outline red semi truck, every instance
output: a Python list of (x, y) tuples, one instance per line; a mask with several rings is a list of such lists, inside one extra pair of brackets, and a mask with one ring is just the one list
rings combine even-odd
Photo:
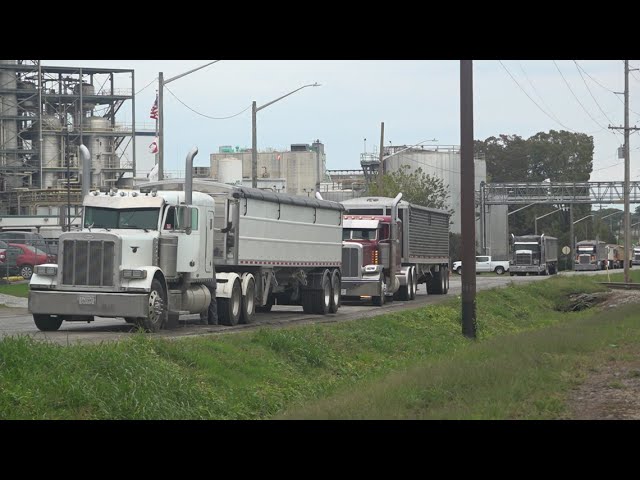
[(447, 211), (428, 208), (401, 201), (402, 193), (394, 198), (382, 197), (361, 197), (340, 202), (344, 205), (341, 298), (348, 299), (371, 298), (374, 305), (380, 306), (391, 299), (414, 300), (419, 284), (426, 284), (427, 293), (446, 294), (449, 287), (449, 215)]

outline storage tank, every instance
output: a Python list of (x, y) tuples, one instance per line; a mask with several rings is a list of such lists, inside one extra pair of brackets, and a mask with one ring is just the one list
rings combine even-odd
[(109, 119), (102, 117), (88, 117), (83, 120), (83, 139), (91, 155), (91, 160), (92, 178), (90, 186), (115, 186), (116, 174), (112, 169), (119, 168), (119, 166), (115, 155), (113, 137), (100, 135), (100, 133), (113, 130)]
[(19, 95), (22, 109), (26, 110), (33, 111), (37, 110), (38, 104), (37, 88), (35, 82), (26, 81), (22, 81), (18, 83)]
[[(92, 84), (82, 83), (83, 108), (83, 111), (87, 111), (93, 109), (97, 102), (88, 99), (84, 97), (91, 96), (95, 96), (95, 89)], [(80, 95), (80, 84), (76, 84), (73, 88), (73, 95)]]
[[(62, 137), (60, 135), (62, 124), (61, 119), (53, 115), (42, 115), (42, 150), (40, 156), (42, 167), (59, 167), (64, 166), (64, 157)], [(58, 175), (54, 172), (49, 172), (44, 169), (41, 184), (41, 188), (57, 187)], [(37, 134), (34, 138), (34, 145), (39, 145)], [(36, 122), (36, 130), (40, 125)]]
[(218, 171), (218, 182), (234, 185), (242, 184), (242, 160), (234, 157), (226, 157), (219, 160)]

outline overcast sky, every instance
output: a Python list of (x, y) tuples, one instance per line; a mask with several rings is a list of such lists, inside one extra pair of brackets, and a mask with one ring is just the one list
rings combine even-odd
[[(165, 90), (165, 171), (183, 170), (186, 153), (194, 145), (200, 149), (194, 165), (209, 166), (209, 155), (223, 145), (251, 147), (251, 102), (263, 105), (303, 85), (318, 82), (320, 87), (306, 88), (257, 112), (258, 149), (287, 149), (294, 143), (311, 143), (317, 139), (324, 143), (328, 169), (359, 169), (360, 153), (379, 146), (381, 121), (385, 123), (385, 144), (409, 145), (432, 139), (427, 145), (460, 145), (459, 61), (426, 60), (402, 61), (299, 60), (273, 61), (223, 60), (168, 84)], [(624, 90), (624, 64), (622, 60), (585, 61), (559, 60), (475, 60), (474, 65), (474, 138), (481, 139), (502, 134), (515, 134), (526, 138), (541, 131), (566, 129), (593, 135), (595, 145), (593, 181), (624, 180), (624, 163), (616, 154), (623, 142), (622, 131), (611, 131), (609, 125), (622, 126), (624, 122), (623, 95), (614, 94)], [(163, 71), (166, 80), (203, 64), (209, 60), (160, 61), (156, 60), (42, 60), (43, 65), (55, 65), (135, 69), (136, 123), (152, 129), (155, 121), (148, 116), (156, 94), (158, 72)], [(639, 71), (630, 74), (630, 126), (640, 125), (640, 71)], [(147, 149), (151, 137), (138, 139), (138, 175), (145, 174), (156, 161)], [(633, 133), (631, 139), (631, 181), (640, 179), (640, 135)], [(214, 120), (198, 115), (178, 101), (175, 97), (196, 111), (212, 117), (226, 117), (245, 111), (232, 119)], [(120, 110), (130, 117), (130, 104)], [(631, 60), (631, 67), (640, 67), (640, 61)]]

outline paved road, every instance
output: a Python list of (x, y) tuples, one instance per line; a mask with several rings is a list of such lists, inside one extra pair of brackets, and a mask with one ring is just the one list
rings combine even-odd
[[(427, 304), (438, 303), (461, 293), (461, 277), (453, 273), (451, 277), (449, 295), (427, 295), (424, 286), (420, 286), (415, 300), (410, 302), (398, 301), (386, 304), (382, 307), (376, 307), (362, 303), (344, 302), (337, 314), (323, 316), (304, 314), (299, 306), (274, 306), (271, 312), (256, 314), (255, 321), (250, 325), (240, 325), (233, 327), (219, 325), (211, 326), (198, 325), (199, 315), (182, 316), (178, 329), (160, 331), (154, 336), (171, 338), (245, 330), (262, 326), (283, 326), (297, 324), (346, 321), (366, 317), (374, 316), (382, 312), (394, 312), (418, 307)], [(15, 335), (29, 335), (39, 339), (47, 340), (62, 344), (91, 343), (114, 340), (125, 338), (135, 332), (135, 328), (121, 319), (105, 318), (96, 317), (96, 321), (90, 323), (82, 322), (64, 322), (58, 332), (41, 332), (35, 327), (32, 317), (24, 307), (0, 308), (0, 336)], [(522, 283), (545, 280), (550, 277), (527, 276), (523, 277), (505, 275), (499, 276), (477, 275), (477, 290), (508, 286), (509, 282)], [(588, 274), (592, 272), (581, 272), (578, 274)], [(562, 274), (574, 274), (569, 271)]]

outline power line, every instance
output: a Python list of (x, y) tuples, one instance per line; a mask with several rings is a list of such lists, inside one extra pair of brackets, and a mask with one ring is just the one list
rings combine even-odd
[[(603, 130), (609, 131), (606, 128), (601, 125), (600, 124), (590, 113), (584, 106), (577, 97), (559, 68), (555, 60), (553, 60), (553, 62), (556, 68), (560, 74), (563, 80), (567, 86), (573, 96), (579, 104), (583, 110), (584, 110), (594, 123), (595, 123)], [(612, 133), (614, 132), (609, 132)]]
[(150, 81), (147, 85), (137, 92), (134, 94), (137, 95), (143, 91), (147, 88), (159, 78), (157, 77), (156, 77)]
[(609, 122), (611, 124), (615, 123), (607, 116), (607, 115), (601, 107), (593, 95), (584, 78), (576, 61), (574, 59), (574, 62), (583, 82), (589, 93), (599, 109), (605, 117)]
[(251, 105), (239, 112), (235, 114), (229, 116), (223, 117), (215, 117), (203, 114), (195, 110), (186, 104), (181, 100), (165, 85), (164, 88), (168, 90), (171, 95), (182, 104), (190, 110), (199, 115), (211, 119), (216, 120), (220, 120), (229, 119), (237, 116), (247, 111), (251, 106)]
[[(516, 84), (523, 92), (545, 115), (551, 119), (556, 122), (564, 128), (574, 133), (582, 133), (584, 132), (579, 132), (566, 126), (559, 121), (555, 119), (546, 112), (534, 99), (526, 92), (515, 78), (507, 68), (502, 62), (501, 60), (498, 60), (501, 65)], [(588, 134), (594, 133), (596, 132), (588, 132)], [(601, 130), (595, 131), (597, 132)]]
[(561, 123), (557, 118), (551, 111), (551, 110), (542, 97), (533, 84), (530, 80), (523, 67), (521, 62), (519, 62), (520, 67), (527, 81), (538, 96), (547, 109), (551, 112), (550, 113), (553, 117), (557, 123)]

